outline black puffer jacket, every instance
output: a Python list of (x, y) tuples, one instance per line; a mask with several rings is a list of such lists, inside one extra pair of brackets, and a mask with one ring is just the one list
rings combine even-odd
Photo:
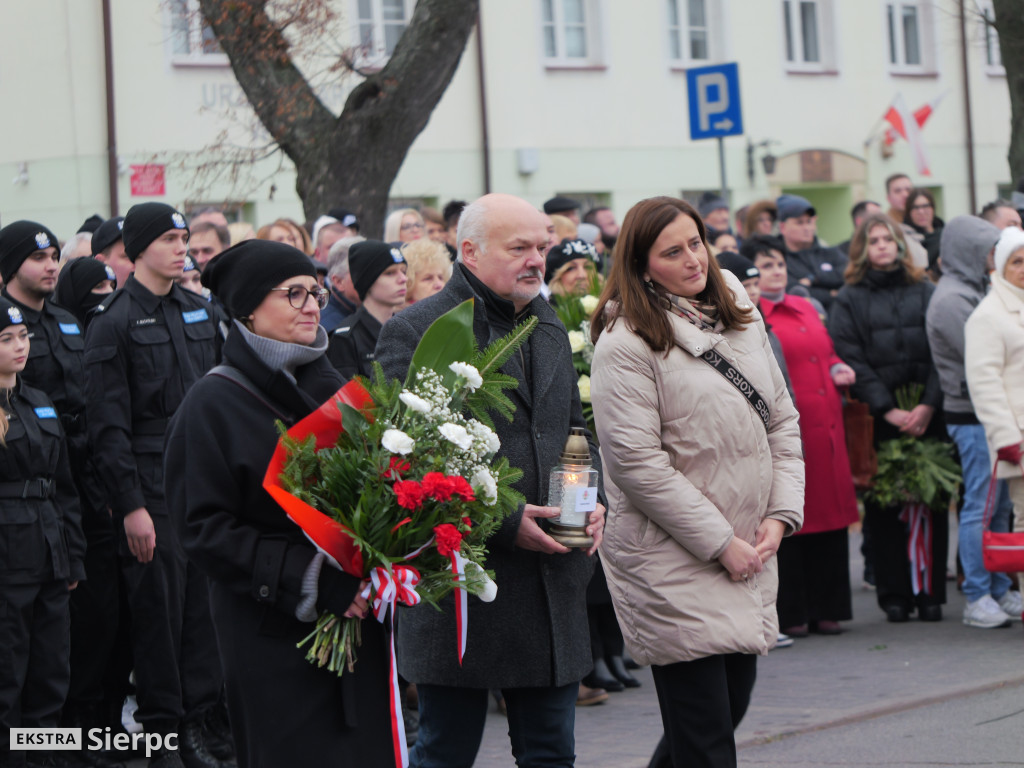
[[(849, 260), (838, 247), (823, 246), (816, 238), (812, 246), (795, 252), (789, 250), (785, 255), (789, 280), (788, 289), (799, 284), (807, 286), (812, 297), (818, 300), (826, 311), (830, 311), (831, 306), (834, 299), (833, 292), (839, 290), (844, 284), (844, 274)], [(806, 279), (809, 283), (799, 283)]]
[(897, 406), (895, 391), (908, 383), (924, 384), (925, 388), (921, 403), (939, 408), (942, 400), (936, 370), (932, 361), (925, 326), (925, 314), (934, 286), (926, 280), (910, 283), (903, 269), (887, 272), (869, 270), (861, 282), (844, 286), (837, 295), (830, 311), (829, 328), (838, 356), (856, 371), (856, 383), (851, 389), (853, 396), (869, 405), (876, 419)]

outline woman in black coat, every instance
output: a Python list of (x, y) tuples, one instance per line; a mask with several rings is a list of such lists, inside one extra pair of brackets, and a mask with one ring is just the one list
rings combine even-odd
[(921, 244), (925, 247), (928, 257), (928, 266), (927, 270), (933, 280), (937, 281), (942, 272), (939, 265), (940, 251), (940, 244), (944, 222), (936, 213), (936, 206), (934, 197), (929, 190), (921, 188), (912, 189), (906, 200), (904, 223), (921, 236)]
[(84, 576), (85, 541), (80, 525), (79, 501), (72, 478), (62, 427), (53, 403), (43, 392), (23, 384), (19, 376), (29, 355), (29, 334), (19, 307), (0, 297), (0, 765), (19, 764), (25, 753), (10, 753), (8, 731), (12, 727), (57, 727), (69, 684), (69, 593)]
[(224, 305), (234, 320), (223, 348), (223, 363), (234, 371), (210, 373), (192, 388), (171, 423), (166, 449), (165, 480), (169, 511), (186, 553), (209, 576), (211, 609), (224, 670), (229, 714), (241, 768), (278, 768), (285, 765), (384, 766), (393, 761), (388, 698), (388, 658), (383, 629), (372, 619), (362, 622), (362, 639), (355, 670), (341, 676), (310, 664), (296, 644), (310, 632), (318, 612), (328, 610), (339, 616), (366, 616), (360, 580), (324, 563), (302, 532), (261, 486), (278, 438), (277, 419), (291, 426), (333, 395), (344, 381), (326, 360), (327, 336), (319, 324), (319, 311), (326, 298), (308, 256), (283, 243), (254, 240), (244, 242), (217, 256), (205, 269), (202, 281)]
[[(851, 242), (850, 262), (846, 272), (846, 285), (840, 290), (831, 309), (829, 327), (837, 354), (856, 371), (856, 382), (851, 388), (851, 395), (868, 404), (874, 419), (874, 445), (899, 436), (947, 438), (938, 408), (942, 402), (937, 373), (931, 358), (925, 326), (926, 310), (934, 288), (912, 264), (902, 230), (883, 214), (872, 214), (860, 224)], [(905, 524), (899, 519), (901, 508), (881, 508), (869, 501), (865, 501), (865, 526), (871, 530), (871, 556), (876, 580), (878, 602), (890, 621), (903, 622), (917, 606), (921, 620), (940, 621), (945, 600), (945, 567), (948, 543), (948, 518), (942, 514), (932, 515), (932, 591), (916, 594), (912, 591)], [(924, 388), (920, 403), (908, 411), (898, 407), (896, 391), (914, 383)]]

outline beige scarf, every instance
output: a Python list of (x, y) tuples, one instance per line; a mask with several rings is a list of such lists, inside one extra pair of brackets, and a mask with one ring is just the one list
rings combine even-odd
[(685, 319), (702, 330), (714, 331), (719, 319), (717, 308), (712, 305), (690, 300), (668, 292), (661, 288), (655, 288), (652, 283), (648, 283), (647, 287), (657, 299), (659, 305), (668, 311)]

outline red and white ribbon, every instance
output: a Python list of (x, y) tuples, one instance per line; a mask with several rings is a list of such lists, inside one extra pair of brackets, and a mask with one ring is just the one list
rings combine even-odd
[(468, 630), (468, 593), (464, 585), (467, 580), (466, 571), (466, 565), (468, 560), (457, 551), (451, 554), (453, 578), (457, 583), (454, 596), (457, 637), (457, 653), (460, 666), (466, 649)]
[(410, 607), (419, 604), (421, 599), (415, 588), (421, 578), (419, 572), (411, 566), (395, 565), (390, 572), (386, 567), (377, 567), (372, 570), (370, 576), (371, 583), (363, 590), (362, 595), (366, 600), (373, 594), (372, 608), (375, 618), (383, 624), (387, 620), (390, 649), (390, 681), (391, 721), (396, 768), (407, 768), (409, 762), (397, 669), (394, 635), (394, 615), (398, 602)]
[(908, 525), (908, 557), (911, 568), (912, 587), (914, 594), (933, 594), (932, 531), (931, 511), (925, 504), (915, 503), (906, 505), (900, 514), (899, 519)]

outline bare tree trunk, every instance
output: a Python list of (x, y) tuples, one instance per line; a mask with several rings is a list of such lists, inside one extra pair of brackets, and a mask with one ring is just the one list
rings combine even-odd
[(381, 237), (389, 192), (413, 141), (422, 131), (453, 76), (477, 17), (479, 0), (420, 0), (388, 63), (378, 72), (370, 73), (350, 94), (340, 116), (335, 117), (321, 102), (294, 63), (287, 40), (266, 13), (267, 0), (200, 0), (200, 7), (230, 61), (235, 75), (260, 121), (297, 168), (296, 188), (308, 220), (340, 205), (356, 210), (366, 236)]
[(1015, 185), (1024, 175), (1024, 0), (993, 0), (993, 7), (1003, 66), (1005, 70), (1011, 105), (1010, 143), (1008, 157), (1012, 178)]

